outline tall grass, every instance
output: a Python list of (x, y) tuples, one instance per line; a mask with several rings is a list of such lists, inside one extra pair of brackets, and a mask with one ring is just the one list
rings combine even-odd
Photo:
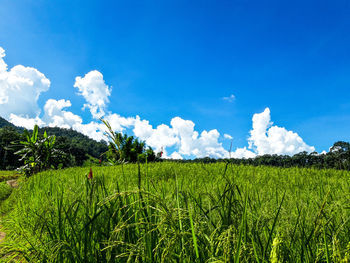
[(191, 164), (157, 163), (153, 164), (106, 167), (93, 167), (93, 180), (87, 180), (88, 170), (79, 168), (45, 172), (34, 176), (21, 184), (3, 205), (9, 202), (12, 206), (2, 223), (7, 233), (7, 237), (0, 250), (5, 261), (24, 259), (30, 262), (342, 262), (348, 262), (350, 258), (350, 214), (349, 210), (350, 192), (350, 173), (343, 171), (302, 169), (294, 168), (288, 169), (261, 167), (237, 166), (229, 164)]

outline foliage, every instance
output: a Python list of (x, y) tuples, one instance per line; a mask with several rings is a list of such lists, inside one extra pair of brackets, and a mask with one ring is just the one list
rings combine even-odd
[(0, 130), (0, 169), (3, 170), (7, 169), (8, 170), (12, 170), (22, 165), (22, 162), (18, 160), (18, 158), (15, 154), (15, 152), (19, 150), (19, 147), (15, 147), (10, 143), (15, 142), (19, 142), (22, 138), (21, 134), (17, 132), (15, 128), (11, 127), (5, 127), (1, 129)]
[[(279, 167), (312, 167), (320, 169), (330, 168), (350, 170), (350, 148), (348, 142), (338, 141), (331, 147), (329, 152), (324, 154), (302, 152), (293, 156), (281, 155), (265, 155), (247, 159), (215, 159), (207, 157), (191, 160), (174, 160), (177, 162), (212, 163), (229, 161), (236, 164), (256, 165), (254, 166), (265, 165)], [(55, 147), (67, 154), (67, 158), (62, 167), (81, 166), (96, 162), (99, 158), (104, 161), (107, 157), (115, 161), (120, 159), (118, 147), (115, 141), (110, 137), (110, 147), (104, 141), (98, 142), (76, 131), (69, 129), (45, 127), (47, 134), (56, 136)], [(23, 129), (16, 127), (0, 117), (0, 169), (5, 170), (12, 170), (24, 164), (18, 159), (14, 153), (20, 149), (14, 145), (11, 146), (11, 142), (18, 142), (21, 140), (26, 140)], [(137, 151), (129, 149), (131, 138), (123, 140), (126, 141), (124, 158), (126, 162), (134, 162), (138, 160), (142, 162), (146, 162), (146, 155), (148, 162), (157, 161), (161, 160), (161, 153), (155, 154), (151, 148), (144, 148), (143, 152), (135, 154)], [(131, 145), (136, 144), (139, 146), (131, 146), (134, 149), (139, 149), (142, 142), (131, 136), (133, 138)], [(123, 135), (114, 133), (114, 136), (126, 137)], [(43, 135), (39, 131), (39, 136)]]
[(27, 141), (20, 141), (20, 144), (24, 147), (15, 153), (21, 157), (19, 160), (24, 162), (24, 165), (19, 168), (20, 171), (25, 173), (26, 176), (29, 176), (35, 173), (52, 168), (58, 168), (61, 163), (63, 162), (66, 157), (62, 151), (58, 150), (54, 147), (56, 138), (55, 136), (48, 136), (45, 131), (42, 139), (38, 137), (38, 127), (39, 126), (35, 125), (31, 137), (27, 130), (23, 131)]
[(2, 128), (9, 127), (18, 131), (23, 131), (23, 128), (18, 127), (4, 119), (5, 118), (0, 117), (0, 128)]
[(79, 166), (83, 165), (84, 161), (88, 160), (89, 156), (99, 159), (103, 153), (107, 151), (108, 149), (107, 145), (104, 141), (98, 142), (78, 132), (71, 129), (67, 129), (54, 127), (46, 127), (45, 129), (48, 135), (55, 135), (57, 148), (65, 152), (73, 157), (71, 166)]
[(146, 145), (144, 141), (140, 141), (132, 136), (128, 136), (127, 134), (117, 133), (114, 132), (107, 120), (101, 119), (101, 120), (106, 126), (108, 130), (106, 133), (106, 135), (109, 140), (108, 152), (106, 152), (107, 159), (114, 163), (124, 163), (147, 162), (145, 161), (151, 162), (156, 160), (156, 156), (154, 152), (150, 146), (146, 150)]
[(240, 159), (235, 158), (227, 159), (218, 159), (206, 157), (204, 158), (199, 158), (192, 160), (168, 160), (180, 163), (204, 163), (229, 162), (233, 164), (251, 165), (258, 166), (263, 165), (277, 167), (282, 167), (286, 168), (291, 167), (303, 167), (308, 168), (329, 169), (333, 169), (350, 170), (350, 144), (342, 141), (338, 141), (331, 147), (329, 153), (323, 153), (319, 154), (316, 152), (309, 153), (305, 152), (301, 152), (296, 154), (292, 156), (285, 155), (269, 154), (258, 156), (254, 158)]
[(4, 257), (31, 262), (253, 262), (345, 262), (350, 254), (350, 211), (348, 207), (350, 193), (349, 180), (350, 173), (346, 171), (293, 168), (282, 168), (239, 166), (225, 163), (207, 164), (186, 164), (163, 162), (142, 165), (130, 164), (108, 167), (92, 167), (94, 178), (87, 180), (88, 168), (72, 168), (59, 171), (47, 171), (30, 178), (4, 202), (15, 202), (2, 224), (8, 234), (5, 242), (1, 244), (0, 252)]
[(5, 182), (0, 182), (0, 202), (8, 198), (12, 192), (12, 187)]
[[(102, 154), (108, 150), (107, 144), (104, 142), (97, 142), (78, 132), (69, 129), (45, 127), (47, 135), (56, 135), (55, 148), (64, 152), (67, 156), (66, 160), (63, 165), (63, 167), (76, 166), (81, 166), (91, 157), (98, 159), (100, 159)], [(16, 128), (17, 127), (7, 126), (0, 128), (0, 169), (5, 170), (12, 170), (18, 168), (24, 164), (14, 153), (22, 147), (19, 143), (19, 141), (27, 140), (23, 130)], [(39, 130), (38, 135), (40, 137), (44, 135)], [(15, 144), (11, 144), (11, 142), (15, 142)]]

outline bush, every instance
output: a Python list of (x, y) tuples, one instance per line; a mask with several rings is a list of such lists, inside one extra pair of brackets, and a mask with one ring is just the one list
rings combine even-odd
[(140, 162), (144, 163), (147, 159), (148, 162), (156, 161), (157, 158), (152, 148), (150, 147), (146, 148), (146, 145), (144, 141), (140, 141), (132, 136), (128, 136), (127, 134), (115, 133), (108, 122), (102, 119), (100, 120), (105, 124), (109, 131), (106, 134), (109, 140), (109, 147), (108, 145), (109, 150), (105, 154), (108, 160), (112, 163), (131, 163)]
[(62, 151), (55, 149), (55, 144), (56, 136), (48, 136), (45, 131), (43, 138), (38, 138), (38, 127), (39, 126), (35, 125), (33, 132), (31, 136), (26, 129), (24, 133), (26, 141), (20, 141), (20, 144), (24, 147), (15, 153), (16, 154), (21, 156), (20, 161), (24, 162), (23, 166), (19, 168), (20, 171), (25, 173), (26, 176), (29, 176), (35, 173), (52, 168), (59, 168), (67, 156)]

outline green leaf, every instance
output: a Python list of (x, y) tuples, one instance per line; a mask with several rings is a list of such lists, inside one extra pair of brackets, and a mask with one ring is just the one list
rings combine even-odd
[(38, 133), (38, 125), (35, 125), (33, 131), (33, 133), (31, 138), (31, 142), (35, 143), (37, 141)]
[(189, 212), (190, 222), (192, 235), (194, 248), (195, 250), (197, 260), (199, 258), (199, 254), (197, 240), (195, 233), (195, 230), (192, 217), (192, 212), (190, 209)]

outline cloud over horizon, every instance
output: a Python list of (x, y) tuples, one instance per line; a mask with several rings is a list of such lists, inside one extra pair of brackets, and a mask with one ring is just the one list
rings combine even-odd
[(272, 126), (271, 118), (270, 113), (270, 109), (266, 108), (262, 113), (258, 113), (254, 114), (252, 120), (253, 124), (253, 128), (250, 132), (250, 136), (248, 139), (249, 149), (254, 149), (257, 155), (271, 154), (286, 155), (293, 155), (300, 152), (304, 151), (311, 152), (315, 151), (315, 148), (306, 144), (298, 134), (291, 131), (286, 130), (285, 128), (276, 126)]
[(83, 77), (76, 77), (74, 87), (78, 88), (79, 92), (78, 95), (82, 95), (87, 102), (82, 109), (89, 108), (93, 118), (98, 119), (105, 115), (105, 111), (108, 103), (109, 103), (109, 97), (111, 94), (111, 88), (106, 85), (102, 75), (98, 70), (94, 70), (89, 72)]
[[(102, 73), (96, 70), (92, 70), (83, 77), (76, 77), (73, 87), (78, 89), (77, 95), (82, 96), (86, 102), (83, 107), (89, 109), (93, 119), (105, 118), (116, 132), (123, 132), (131, 130), (135, 136), (143, 140), (156, 151), (164, 151), (164, 158), (173, 158), (177, 159), (199, 157), (227, 158), (231, 157), (240, 158), (249, 158), (264, 154), (285, 154), (292, 155), (302, 151), (313, 152), (315, 148), (306, 144), (298, 134), (272, 124), (269, 107), (261, 113), (254, 114), (252, 120), (252, 128), (248, 141), (249, 147), (238, 148), (231, 153), (223, 147), (221, 140), (233, 138), (228, 134), (221, 135), (217, 129), (196, 131), (194, 122), (190, 120), (185, 120), (178, 116), (171, 119), (169, 125), (163, 123), (154, 128), (148, 121), (137, 116), (133, 117), (123, 117), (116, 113), (109, 112), (107, 107), (112, 90), (105, 82)], [(45, 104), (42, 112), (37, 102), (41, 93), (50, 90), (50, 81), (45, 75), (34, 68), (18, 65), (9, 70), (4, 60), (5, 52), (0, 46), (0, 115), (16, 125), (31, 129), (36, 124), (43, 126), (71, 128), (97, 140), (104, 139), (105, 126), (99, 121), (93, 121), (84, 124), (82, 117), (68, 110), (72, 105), (70, 100), (60, 99), (62, 100), (48, 99)], [(231, 102), (235, 99), (234, 95), (223, 99)]]
[(8, 71), (7, 65), (4, 60), (5, 55), (5, 50), (0, 46), (0, 113), (4, 118), (8, 119), (12, 113), (21, 116), (25, 116), (29, 118), (36, 118), (40, 113), (40, 109), (37, 103), (39, 97), (42, 92), (48, 91), (51, 83), (45, 76), (45, 75), (34, 68), (30, 67), (25, 67), (21, 65), (16, 65)]

